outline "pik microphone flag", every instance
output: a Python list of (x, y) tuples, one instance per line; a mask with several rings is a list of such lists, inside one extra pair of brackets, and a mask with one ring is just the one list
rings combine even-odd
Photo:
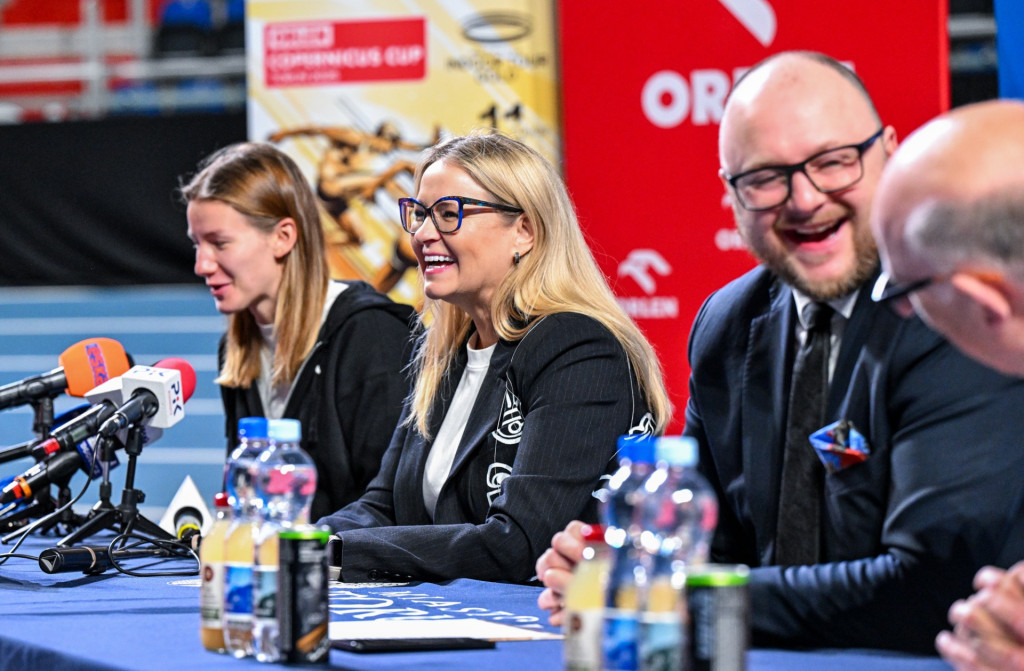
[(1024, 99), (1024, 4), (1017, 0), (994, 0), (994, 15), (996, 22), (996, 34), (998, 66), (999, 97), (1004, 98), (1015, 98)]

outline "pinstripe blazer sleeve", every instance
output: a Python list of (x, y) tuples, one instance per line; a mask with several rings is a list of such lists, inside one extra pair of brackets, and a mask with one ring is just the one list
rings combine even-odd
[[(402, 440), (393, 441), (388, 452), (403, 451), (385, 456), (385, 466), (397, 477), (390, 492), (394, 500), (395, 526), (364, 527), (379, 520), (381, 488), (366, 494), (375, 500), (359, 501), (323, 521), (336, 530), (343, 543), (342, 578), (348, 582), (400, 577), (435, 581), (458, 578), (524, 582), (532, 578), (535, 560), (550, 543), (551, 536), (573, 518), (594, 517), (593, 492), (610, 466), (618, 437), (636, 427), (650, 428), (651, 422), (622, 346), (603, 325), (584, 315), (564, 313), (544, 318), (518, 343), (508, 344), (506, 353), (495, 352), (488, 378), (473, 411), (449, 479), (440, 493), (432, 524), (418, 524), (423, 507), (420, 482), (402, 475), (423, 472), (400, 462), (423, 460), (428, 448), (419, 433), (409, 430)], [(510, 414), (509, 392), (518, 399), (522, 423), (501, 423)]]

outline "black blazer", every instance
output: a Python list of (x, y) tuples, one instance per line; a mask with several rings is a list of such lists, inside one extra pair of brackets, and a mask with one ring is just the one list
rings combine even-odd
[(1020, 532), (1009, 530), (1023, 519), (1020, 497), (1024, 489), (1024, 381), (1004, 377), (967, 359), (916, 318), (903, 320), (885, 306), (871, 302), (867, 283), (863, 285), (844, 333), (829, 395), (827, 423), (846, 417), (868, 440), (872, 453), (867, 461), (826, 476), (822, 530), (824, 563), (811, 567), (772, 567), (795, 313), (791, 289), (761, 267), (712, 294), (698, 314), (690, 337), (689, 354), (692, 370), (686, 432), (699, 440), (702, 468), (719, 494), (721, 509), (712, 560), (752, 565), (752, 620), (755, 644), (770, 646), (878, 647), (934, 653), (933, 638), (946, 624), (946, 611), (954, 600), (970, 593), (973, 574), (984, 564), (1007, 565), (1021, 558)]
[[(544, 317), (518, 342), (498, 342), (447, 479), (439, 494), (432, 521), (428, 515), (421, 494), (424, 466), (431, 444), (413, 427), (400, 424), (384, 457), (380, 472), (360, 500), (321, 520), (341, 538), (341, 553), (333, 552), (335, 565), (340, 561), (343, 581), (402, 579), (437, 581), (458, 578), (524, 582), (534, 576), (534, 562), (549, 545), (553, 534), (577, 517), (594, 521), (596, 509), (592, 495), (602, 475), (610, 471), (619, 435), (652, 431), (652, 422), (623, 348), (607, 329), (591, 318), (571, 312)], [(466, 363), (465, 345), (442, 386), (429, 424), (435, 437)]]

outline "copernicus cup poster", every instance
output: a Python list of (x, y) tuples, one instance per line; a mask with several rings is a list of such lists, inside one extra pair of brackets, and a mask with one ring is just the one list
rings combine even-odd
[(414, 195), (412, 175), (419, 153), (439, 139), (481, 128), (495, 128), (529, 144), (558, 166), (560, 159), (559, 117), (553, 5), (549, 0), (363, 0), (250, 0), (247, 4), (248, 133), (251, 140), (271, 141), (291, 155), (307, 175), (317, 194), (334, 277), (366, 280), (397, 300), (415, 305), (420, 302), (415, 257), (397, 216), (397, 198)]

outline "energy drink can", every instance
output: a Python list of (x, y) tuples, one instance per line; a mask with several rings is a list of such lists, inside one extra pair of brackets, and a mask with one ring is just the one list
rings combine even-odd
[(330, 535), (329, 530), (313, 527), (282, 530), (279, 534), (279, 561), (277, 607), (281, 648), (281, 661), (287, 663), (328, 663), (330, 646), (329, 634), (328, 581), (326, 557), (326, 548)]
[(743, 671), (746, 667), (746, 659), (750, 636), (749, 569), (746, 565), (712, 565), (694, 567), (688, 574), (686, 581), (686, 597), (689, 620), (689, 668), (693, 671)]

